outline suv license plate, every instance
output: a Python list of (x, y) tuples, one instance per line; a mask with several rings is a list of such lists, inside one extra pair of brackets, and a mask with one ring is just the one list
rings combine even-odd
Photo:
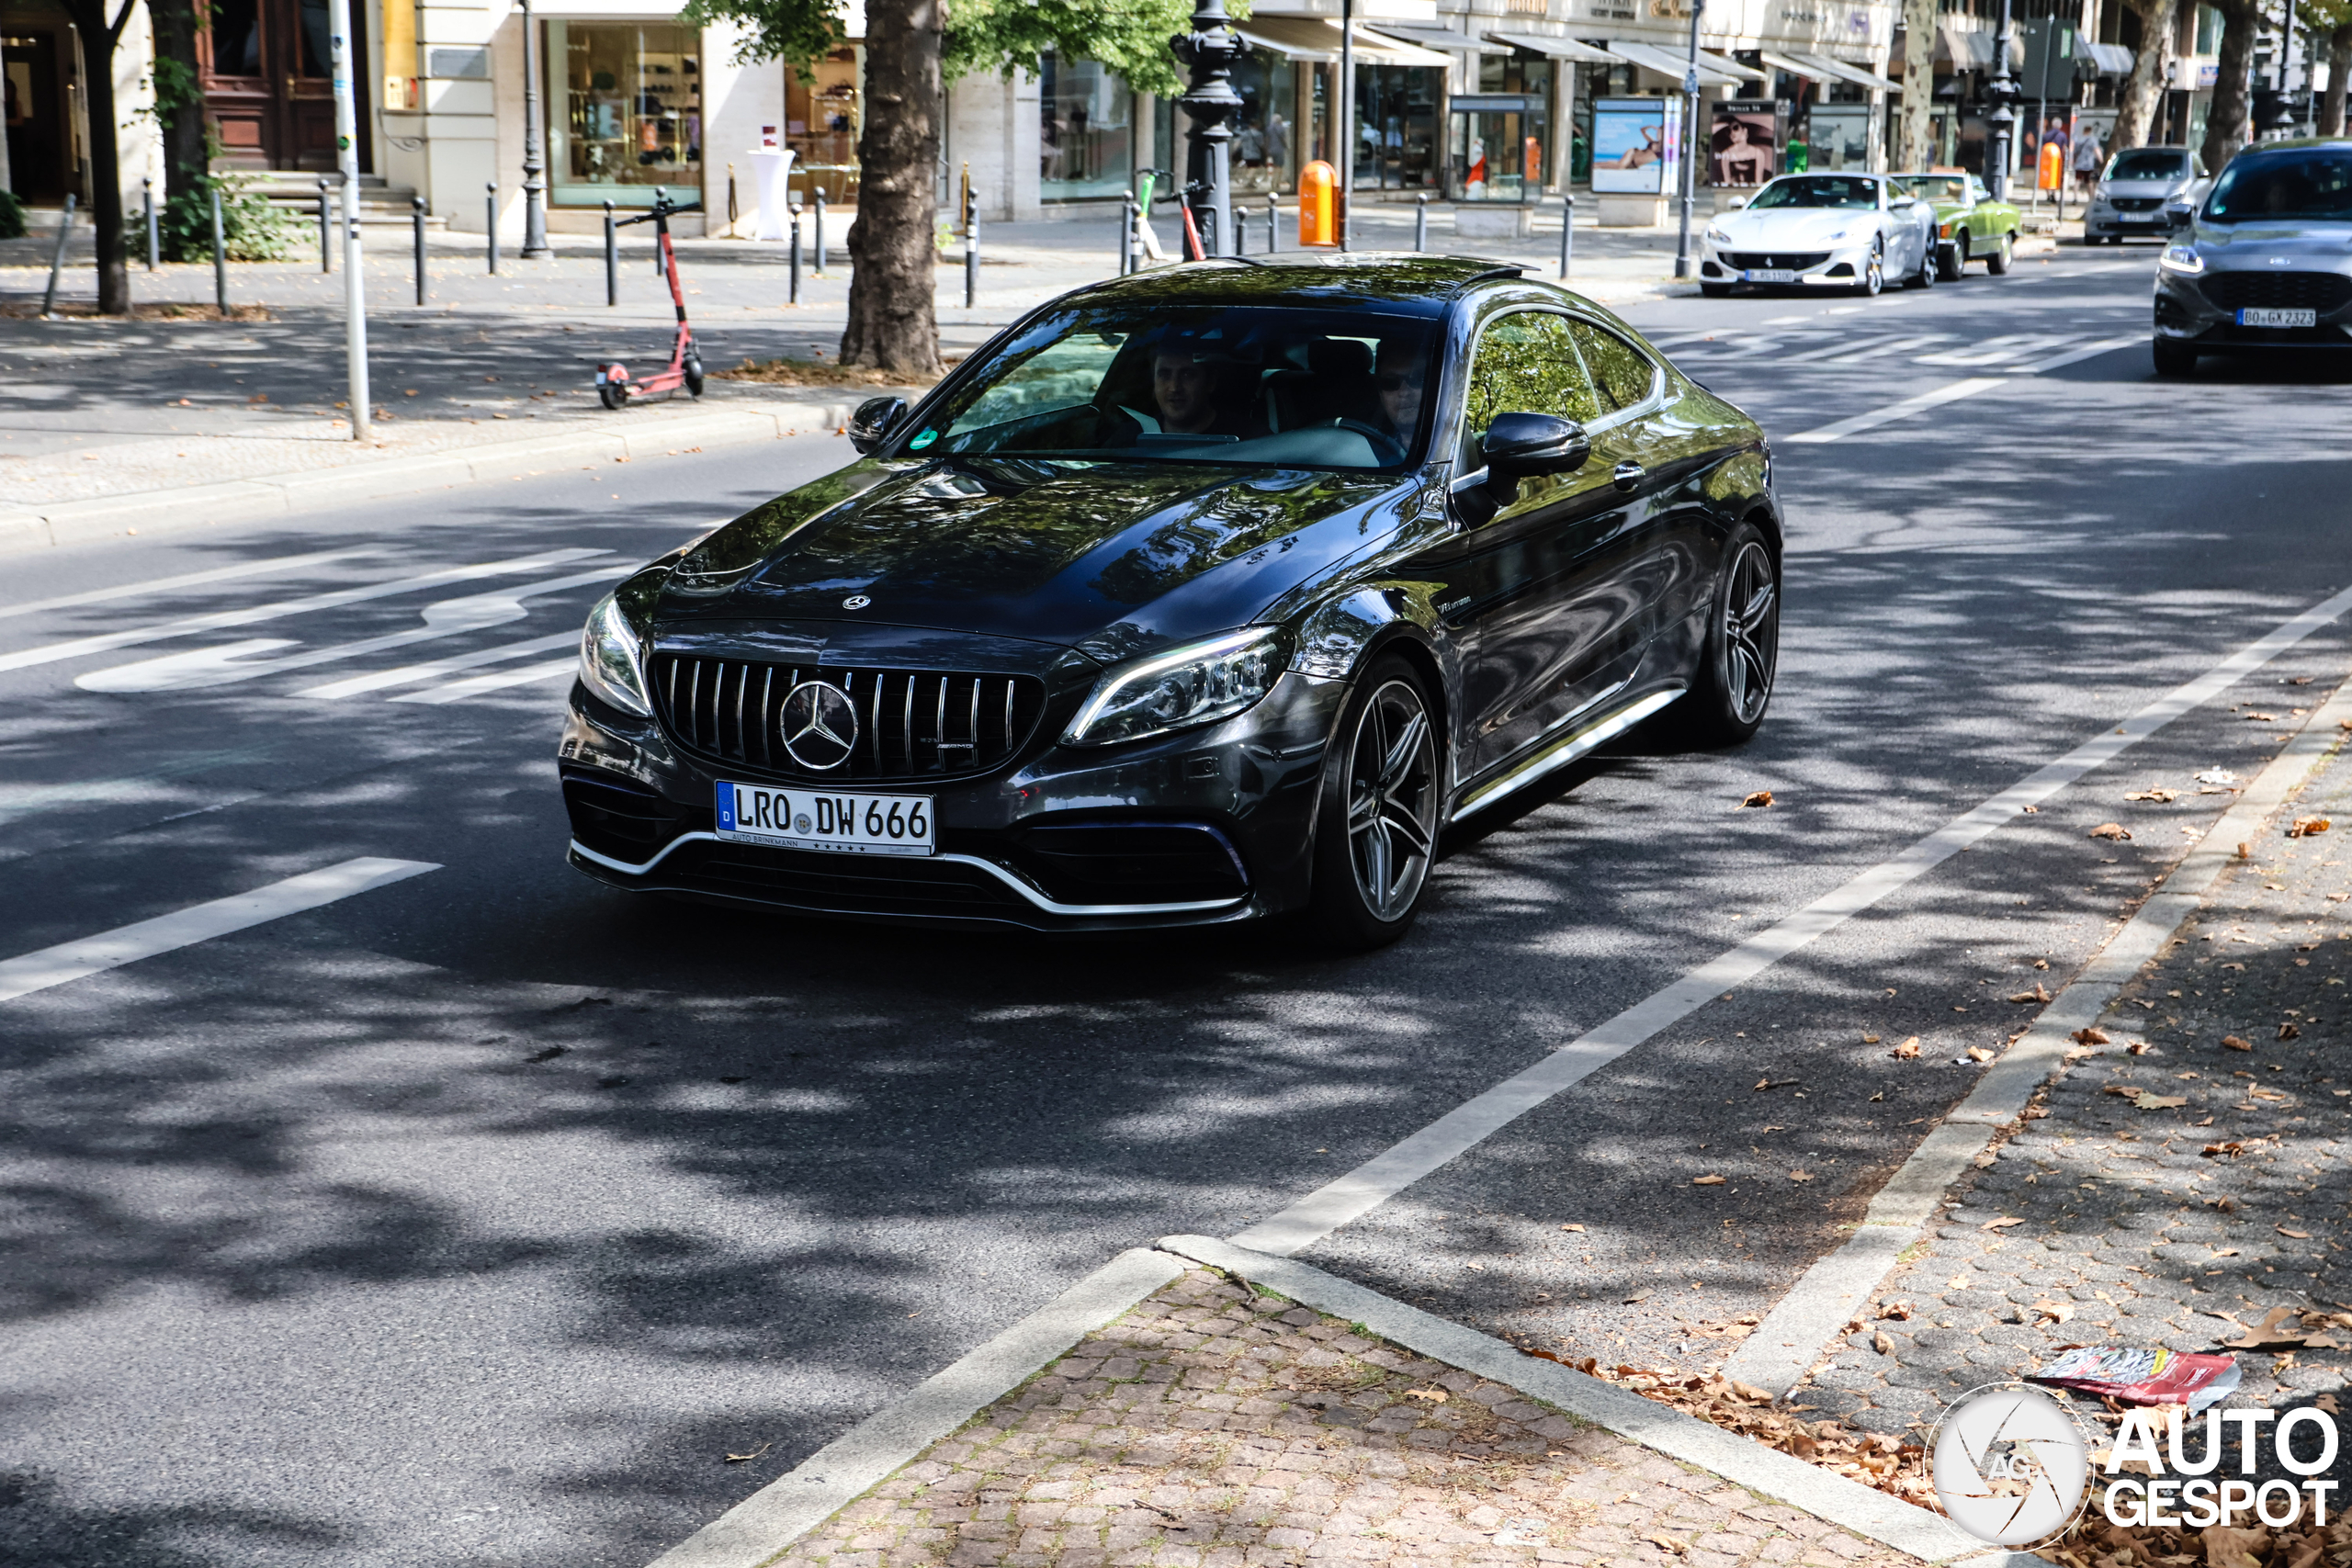
[(2236, 324), (2246, 327), (2264, 328), (2304, 328), (2316, 326), (2316, 310), (2312, 309), (2267, 309), (2247, 308), (2238, 310)]
[(1782, 284), (1794, 282), (1797, 275), (1792, 269), (1748, 269), (1742, 272), (1742, 280), (1751, 284)]
[(802, 850), (900, 856), (929, 856), (935, 851), (935, 827), (931, 796), (885, 795), (777, 788), (721, 781), (716, 784), (717, 835), (722, 840)]

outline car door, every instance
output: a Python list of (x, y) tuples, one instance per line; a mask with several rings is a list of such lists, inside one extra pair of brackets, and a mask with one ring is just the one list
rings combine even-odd
[[(1614, 564), (1623, 556), (1629, 494), (1616, 484), (1611, 462), (1597, 455), (1573, 472), (1523, 479), (1487, 516), (1483, 501), (1459, 513), (1440, 609), (1452, 624), (1474, 629), (1464, 704), (1472, 732), (1464, 774), (1482, 772), (1541, 743), (1550, 731), (1622, 683), (1625, 631), (1637, 612), (1637, 594)], [(1590, 424), (1601, 422), (1606, 411), (1561, 313), (1525, 309), (1488, 321), (1474, 352), (1464, 400), (1461, 474), (1479, 468), (1478, 442), (1497, 414), (1512, 412), (1550, 413)]]
[(1664, 419), (1664, 377), (1656, 361), (1628, 339), (1602, 322), (1575, 317), (1569, 330), (1593, 383), (1600, 414), (1587, 427), (1594, 446), (1589, 467), (1607, 473), (1624, 499), (1611, 519), (1614, 530), (1608, 541), (1611, 577), (1623, 589), (1626, 602), (1619, 637), (1629, 654), (1623, 672), (1638, 662), (1639, 651), (1667, 626), (1688, 612), (1692, 585), (1702, 578), (1706, 547), (1703, 514), (1678, 495), (1689, 463), (1688, 434)]

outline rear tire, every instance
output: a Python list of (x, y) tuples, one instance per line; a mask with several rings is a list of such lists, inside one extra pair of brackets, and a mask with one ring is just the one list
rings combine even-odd
[(705, 384), (705, 368), (698, 355), (691, 354), (684, 358), (683, 365), (684, 384), (691, 398), (698, 400), (703, 394)]
[(1994, 251), (1986, 257), (1987, 272), (1994, 276), (2007, 275), (2011, 269), (2016, 235), (2011, 231), (2000, 237)]
[(621, 384), (608, 381), (599, 383), (597, 390), (600, 400), (607, 410), (619, 410), (626, 400), (625, 389)]
[(1724, 545), (1722, 570), (1710, 604), (1705, 638), (1690, 688), (1668, 711), (1681, 738), (1702, 748), (1739, 746), (1757, 733), (1768, 709), (1776, 676), (1781, 602), (1781, 562), (1759, 529), (1750, 522), (1735, 528)]
[(1935, 285), (1940, 269), (1938, 245), (1930, 243), (1923, 254), (1920, 265), (1916, 274), (1905, 279), (1905, 288), (1917, 289), (1929, 289)]
[(1391, 656), (1376, 660), (1357, 682), (1327, 750), (1313, 855), (1314, 877), (1308, 919), (1319, 941), (1337, 951), (1363, 953), (1401, 939), (1414, 922), (1434, 858), (1442, 795), (1442, 740), (1420, 676), (1404, 659)]
[(2155, 371), (2160, 377), (2181, 378), (2193, 376), (2196, 370), (2199, 355), (2195, 348), (2177, 340), (2156, 336), (2152, 341), (2152, 351)]
[(1701, 282), (1700, 288), (1702, 295), (1708, 298), (1724, 298), (1730, 295), (1732, 285), (1721, 283)]

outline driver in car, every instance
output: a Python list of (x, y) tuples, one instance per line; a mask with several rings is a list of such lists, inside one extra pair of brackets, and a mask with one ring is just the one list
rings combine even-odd
[(1227, 356), (1181, 338), (1160, 343), (1153, 351), (1153, 387), (1162, 433), (1176, 434), (1220, 434), (1246, 439), (1263, 432), (1250, 428), (1247, 417), (1236, 412), (1231, 392), (1238, 370)]
[(1408, 447), (1415, 434), (1421, 412), (1424, 370), (1423, 356), (1412, 343), (1403, 338), (1385, 337), (1379, 344), (1374, 379), (1381, 412), (1395, 440)]

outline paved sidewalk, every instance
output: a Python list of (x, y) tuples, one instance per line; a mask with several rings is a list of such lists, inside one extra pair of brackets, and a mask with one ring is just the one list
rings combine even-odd
[[(1877, 1299), (1910, 1311), (1862, 1322), (1792, 1400), (1871, 1430), (1908, 1431), (1965, 1388), (2018, 1373), (2061, 1344), (2098, 1343), (2209, 1351), (2287, 1308), (2258, 1350), (2237, 1350), (2245, 1382), (2231, 1404), (2281, 1409), (2350, 1390), (2352, 1355), (2335, 1345), (2294, 1347), (2307, 1336), (2325, 1337), (2320, 1316), (2352, 1309), (2352, 1058), (2345, 1055), (2352, 984), (2352, 761), (2338, 750), (2257, 839), (2202, 909), (2101, 1022), (2106, 1043), (2086, 1044), (2022, 1126), (1975, 1175), (1923, 1247), (1886, 1281)], [(2145, 785), (2117, 784), (2109, 818), (2137, 840), (2177, 839), (2196, 785), (2172, 799), (2148, 799)], [(2328, 818), (2329, 831), (2290, 838), (2296, 821)], [(2352, 1317), (2342, 1317), (2334, 1338), (2352, 1346)]]
[[(797, 1568), (1272, 1568), (1305, 1563), (1654, 1565), (1677, 1557), (1693, 1568), (1769, 1563), (1899, 1565), (1915, 1561), (1535, 1404), (1510, 1390), (1383, 1345), (1336, 1321), (1194, 1269), (1099, 1332), (776, 1560)], [(745, 1433), (741, 1452), (771, 1435)]]

